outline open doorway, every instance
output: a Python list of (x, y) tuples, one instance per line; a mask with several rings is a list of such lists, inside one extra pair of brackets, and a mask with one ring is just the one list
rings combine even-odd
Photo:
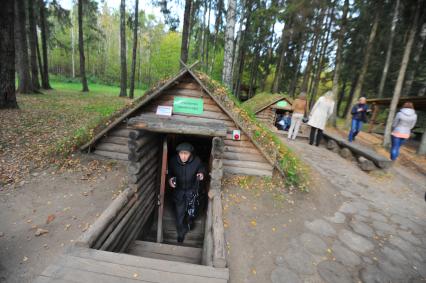
[[(200, 184), (199, 193), (200, 191), (200, 201), (199, 212), (189, 232), (185, 236), (184, 242), (181, 244), (177, 242), (176, 217), (175, 206), (173, 200), (173, 189), (169, 187), (167, 177), (165, 182), (164, 201), (162, 223), (163, 239), (162, 243), (172, 245), (177, 245), (196, 248), (203, 248), (205, 228), (205, 219), (206, 203), (210, 180), (209, 174), (211, 165), (210, 160), (212, 144), (212, 137), (206, 137), (191, 135), (167, 134), (162, 137), (167, 140), (167, 160), (169, 161), (173, 156), (177, 154), (176, 147), (181, 143), (186, 142), (191, 144), (194, 148), (194, 154), (200, 158), (206, 171), (205, 178)], [(157, 209), (153, 214), (149, 223), (148, 221), (149, 229), (144, 229), (146, 232), (142, 234), (139, 240), (147, 242), (157, 242), (158, 216), (159, 210)]]
[(275, 117), (274, 126), (279, 130), (284, 131), (288, 131), (289, 127), (290, 128), (292, 112), (288, 110), (280, 109), (275, 109)]

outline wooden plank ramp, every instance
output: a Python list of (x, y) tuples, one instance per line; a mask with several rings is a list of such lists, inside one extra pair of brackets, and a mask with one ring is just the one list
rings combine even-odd
[(221, 283), (228, 282), (229, 278), (229, 270), (226, 268), (218, 268), (182, 262), (142, 257), (132, 255), (103, 251), (87, 248), (73, 246), (53, 264), (47, 267), (40, 277), (36, 279), (36, 283), (49, 282), (104, 282), (108, 283), (131, 282), (180, 283)]

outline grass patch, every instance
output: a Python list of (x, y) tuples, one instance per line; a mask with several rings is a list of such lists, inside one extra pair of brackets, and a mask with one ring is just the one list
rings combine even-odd
[[(2, 164), (0, 171), (0, 185), (19, 181), (30, 171), (50, 163), (61, 163), (68, 155), (90, 139), (93, 135), (96, 127), (108, 124), (110, 118), (124, 109), (131, 107), (136, 100), (118, 97), (119, 91), (118, 87), (95, 84), (89, 84), (90, 91), (85, 93), (81, 92), (81, 84), (76, 82), (66, 82), (51, 80), (52, 90), (43, 90), (43, 94), (25, 95), (18, 95), (17, 98), (20, 109), (16, 110), (5, 110), (0, 112), (0, 118), (3, 124), (0, 130), (0, 157)], [(135, 97), (140, 97), (144, 94), (144, 90), (135, 90)]]

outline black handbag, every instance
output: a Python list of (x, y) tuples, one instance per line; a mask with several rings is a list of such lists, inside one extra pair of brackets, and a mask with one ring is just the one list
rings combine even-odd
[(200, 204), (199, 188), (200, 186), (199, 182), (198, 177), (196, 178), (195, 189), (190, 198), (187, 205), (187, 213), (190, 218), (194, 219), (198, 216)]

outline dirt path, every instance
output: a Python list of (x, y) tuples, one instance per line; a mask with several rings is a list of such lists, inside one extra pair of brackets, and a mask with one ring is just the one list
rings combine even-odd
[(303, 140), (288, 143), (312, 169), (314, 180), (310, 194), (296, 193), (288, 195), (285, 201), (278, 201), (276, 190), (262, 190), (255, 186), (244, 189), (237, 185), (228, 185), (224, 196), (226, 222), (228, 226), (226, 236), (229, 246), (231, 282), (370, 282), (424, 282), (426, 278), (426, 204), (424, 200), (424, 194), (426, 190), (426, 176), (414, 173), (397, 165), (386, 173), (378, 172), (368, 174), (360, 170), (358, 166), (321, 147), (310, 146)]
[[(1, 188), (0, 193), (0, 282), (31, 282), (69, 246), (99, 215), (126, 184), (126, 167), (120, 163), (113, 163), (106, 161), (92, 161), (88, 156), (83, 156), (82, 164), (85, 169), (75, 171), (71, 170), (61, 173), (51, 169), (33, 173), (15, 189), (10, 188)], [(49, 232), (39, 236), (35, 235), (39, 228)], [(48, 225), (47, 220), (52, 220)]]

